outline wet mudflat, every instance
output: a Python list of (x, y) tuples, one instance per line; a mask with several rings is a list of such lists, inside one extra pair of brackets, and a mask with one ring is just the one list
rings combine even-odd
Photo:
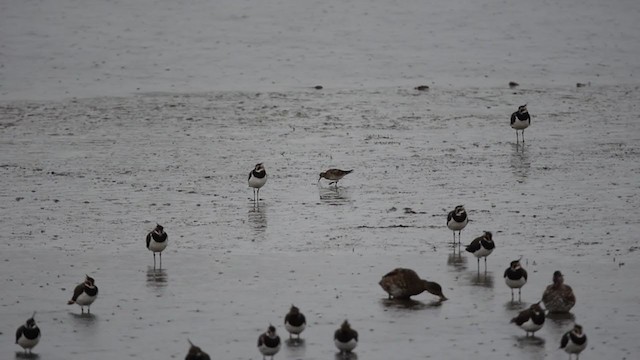
[[(119, 98), (92, 98), (42, 102), (18, 101), (1, 103), (1, 259), (2, 353), (14, 355), (13, 332), (34, 310), (44, 336), (34, 352), (42, 359), (184, 358), (188, 338), (219, 359), (257, 359), (256, 338), (272, 322), (284, 339), (283, 316), (293, 302), (308, 316), (303, 345), (283, 347), (276, 359), (324, 359), (336, 356), (331, 334), (346, 317), (361, 336), (357, 359), (412, 358), (465, 358), (564, 359), (567, 355), (558, 349), (561, 334), (576, 321), (584, 327), (590, 342), (583, 358), (631, 359), (640, 349), (635, 341), (640, 303), (637, 293), (640, 148), (636, 86), (594, 86), (588, 87), (431, 89), (425, 93), (403, 88), (278, 92), (222, 92), (199, 94), (152, 94)], [(524, 339), (524, 332), (508, 322), (517, 312), (540, 297), (554, 270), (562, 270), (579, 299), (569, 319), (550, 319), (534, 339)], [(412, 268), (425, 278), (441, 283), (449, 300), (439, 305), (426, 293), (407, 303), (389, 302), (377, 282), (387, 271), (399, 266)], [(469, 253), (453, 254), (452, 235), (445, 225), (446, 212), (463, 203), (472, 219), (462, 234), (463, 245), (486, 230), (493, 231), (497, 248), (478, 274), (476, 261)], [(65, 304), (85, 273), (94, 277), (101, 291), (90, 316), (79, 316), (79, 307)], [(531, 278), (523, 290), (523, 304), (512, 304), (501, 274), (511, 261), (520, 257)], [(144, 236), (157, 223), (164, 225), (170, 239), (161, 271), (152, 269), (152, 255), (144, 248)], [(507, 126), (510, 113), (526, 102), (533, 117), (524, 146), (515, 144), (515, 132)], [(269, 176), (258, 206), (252, 203), (246, 177), (256, 162), (264, 162)], [(334, 188), (317, 181), (319, 172), (331, 167), (355, 169)]]

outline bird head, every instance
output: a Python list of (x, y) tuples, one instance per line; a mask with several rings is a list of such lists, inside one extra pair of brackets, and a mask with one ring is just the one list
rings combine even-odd
[(351, 329), (349, 322), (345, 319), (341, 326), (341, 330), (344, 331), (350, 331)]
[(88, 286), (91, 287), (93, 287), (95, 282), (95, 280), (91, 277), (86, 274), (86, 278), (84, 283)]
[(156, 232), (161, 233), (163, 232), (164, 227), (162, 225), (158, 224), (157, 223), (155, 230)]
[(553, 283), (556, 285), (560, 285), (562, 284), (564, 280), (563, 275), (560, 271), (555, 271), (553, 275)]
[(28, 328), (32, 328), (36, 327), (36, 324), (34, 319), (36, 312), (34, 312), (31, 318), (29, 318), (26, 322), (26, 327)]
[(581, 325), (575, 324), (574, 327), (573, 332), (577, 335), (579, 336), (583, 334), (582, 333), (583, 330)]
[(448, 299), (444, 296), (441, 286), (437, 283), (424, 280), (423, 281), (424, 290), (432, 294), (440, 297), (440, 301), (444, 301)]
[(270, 337), (275, 337), (276, 335), (276, 328), (271, 324), (270, 324), (267, 331), (267, 335)]
[(511, 261), (510, 265), (511, 269), (516, 270), (520, 268), (521, 268), (520, 259), (512, 261)]

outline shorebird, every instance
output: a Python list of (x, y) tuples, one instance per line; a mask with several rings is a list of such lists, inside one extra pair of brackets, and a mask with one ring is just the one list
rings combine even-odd
[(160, 268), (162, 267), (161, 256), (162, 251), (167, 247), (168, 241), (168, 237), (167, 233), (163, 231), (163, 226), (157, 224), (155, 229), (147, 234), (146, 239), (146, 245), (147, 249), (153, 252), (154, 264), (154, 269), (156, 266), (156, 253), (160, 254), (159, 255), (160, 261)]
[(263, 360), (268, 356), (270, 356), (272, 360), (274, 356), (279, 351), (281, 344), (279, 336), (276, 334), (276, 330), (274, 326), (269, 325), (268, 330), (264, 333), (259, 336), (258, 341), (258, 348), (260, 352), (263, 356)]
[(504, 273), (505, 284), (511, 288), (511, 301), (514, 302), (514, 289), (518, 289), (518, 301), (521, 301), (521, 288), (526, 284), (528, 277), (527, 271), (521, 267), (520, 260), (511, 261), (510, 267), (506, 269)]
[(304, 330), (306, 326), (306, 320), (305, 315), (301, 313), (297, 307), (292, 304), (290, 311), (286, 315), (284, 319), (284, 324), (286, 329), (290, 334), (290, 340), (294, 334), (297, 335), (297, 339), (300, 339), (300, 335)]
[(573, 329), (567, 332), (562, 336), (560, 348), (569, 354), (570, 360), (572, 354), (576, 354), (576, 359), (578, 359), (581, 352), (586, 348), (587, 344), (587, 339), (586, 335), (582, 332), (582, 326), (575, 324)]
[(518, 130), (522, 130), (523, 145), (525, 141), (524, 136), (524, 130), (530, 126), (531, 120), (530, 116), (527, 109), (526, 104), (525, 105), (519, 106), (518, 110), (511, 115), (510, 124), (513, 129), (516, 130), (517, 140), (517, 144), (519, 140), (518, 134)]
[(262, 163), (257, 163), (254, 168), (249, 174), (248, 179), (248, 183), (249, 187), (253, 188), (254, 198), (254, 202), (259, 201), (259, 192), (260, 188), (266, 184), (267, 178), (267, 174), (265, 169)]
[(460, 244), (460, 238), (461, 230), (467, 225), (468, 221), (466, 210), (465, 210), (463, 204), (455, 207), (453, 211), (449, 212), (447, 218), (447, 227), (453, 231), (454, 244), (455, 246), (455, 232), (458, 231), (458, 244)]
[(383, 276), (379, 283), (380, 286), (388, 293), (389, 299), (408, 299), (412, 296), (420, 294), (425, 291), (437, 296), (438, 296), (440, 301), (448, 300), (443, 294), (441, 286), (437, 283), (421, 279), (416, 272), (410, 269), (402, 268), (397, 268)]
[(25, 354), (29, 353), (30, 354), (32, 350), (38, 343), (41, 337), (41, 333), (34, 319), (36, 313), (34, 312), (31, 318), (28, 319), (25, 324), (19, 327), (16, 332), (16, 344), (20, 345), (24, 350)]
[(533, 304), (527, 309), (520, 312), (517, 317), (514, 317), (510, 322), (515, 324), (521, 328), (526, 331), (526, 336), (528, 336), (531, 332), (533, 337), (536, 331), (541, 329), (545, 321), (545, 311), (540, 307), (539, 302)]
[(342, 179), (342, 178), (352, 172), (354, 170), (346, 170), (334, 169), (330, 169), (323, 172), (321, 172), (319, 176), (318, 182), (323, 178), (330, 180), (330, 181), (329, 185), (334, 184), (337, 188), (337, 185), (338, 181)]
[(353, 330), (346, 319), (342, 324), (340, 328), (335, 331), (334, 336), (334, 343), (336, 347), (337, 347), (341, 354), (346, 354), (350, 353), (354, 350), (357, 345), (358, 341), (358, 335), (357, 331)]
[(208, 354), (203, 351), (200, 347), (196, 346), (189, 340), (188, 340), (190, 347), (189, 351), (186, 357), (185, 356), (185, 360), (210, 360), (210, 358)]
[(559, 271), (555, 271), (553, 275), (553, 284), (548, 286), (545, 290), (542, 297), (542, 301), (546, 309), (551, 313), (566, 313), (576, 304), (576, 298), (570, 286), (564, 284), (564, 279), (562, 273)]
[(484, 257), (485, 263), (485, 273), (487, 269), (486, 260), (487, 256), (491, 254), (495, 247), (495, 245), (492, 239), (492, 233), (486, 230), (483, 235), (473, 240), (465, 249), (468, 252), (472, 253), (477, 258), (478, 264), (478, 273), (480, 268), (479, 263), (481, 257)]
[(81, 312), (84, 313), (84, 306), (88, 306), (88, 313), (90, 313), (90, 305), (94, 302), (97, 297), (98, 293), (98, 288), (95, 284), (95, 280), (87, 275), (85, 281), (75, 287), (74, 292), (72, 299), (68, 301), (68, 305), (77, 304), (81, 306)]

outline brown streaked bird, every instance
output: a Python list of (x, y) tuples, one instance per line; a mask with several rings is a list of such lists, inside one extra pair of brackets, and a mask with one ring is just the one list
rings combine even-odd
[(448, 300), (443, 294), (441, 286), (437, 283), (428, 281), (420, 278), (414, 270), (403, 268), (397, 268), (382, 277), (379, 284), (389, 295), (389, 299), (408, 299), (412, 296), (420, 294), (425, 291), (437, 296), (438, 296), (440, 301)]
[(318, 182), (323, 178), (324, 178), (330, 181), (329, 185), (334, 184), (335, 184), (336, 188), (337, 186), (338, 181), (342, 179), (342, 178), (352, 172), (354, 170), (343, 170), (337, 169), (333, 168), (335, 169), (330, 169), (325, 171), (325, 172), (320, 173), (319, 177)]
[(203, 351), (200, 347), (196, 346), (188, 339), (190, 346), (189, 352), (185, 358), (185, 360), (210, 360), (210, 358), (208, 354)]
[(544, 292), (542, 297), (542, 301), (546, 309), (551, 313), (564, 313), (569, 312), (576, 302), (576, 298), (570, 286), (564, 284), (564, 277), (560, 271), (555, 271), (553, 275), (553, 284), (548, 286)]

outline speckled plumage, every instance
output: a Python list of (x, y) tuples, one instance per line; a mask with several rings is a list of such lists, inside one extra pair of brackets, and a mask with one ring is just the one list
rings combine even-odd
[(408, 299), (412, 296), (420, 294), (425, 291), (437, 296), (439, 296), (441, 301), (448, 299), (443, 295), (441, 286), (439, 284), (422, 279), (418, 276), (416, 272), (410, 269), (400, 268), (396, 268), (382, 277), (379, 284), (388, 294), (389, 298), (400, 299)]
[(569, 312), (576, 302), (576, 298), (571, 287), (565, 284), (564, 283), (564, 278), (560, 271), (555, 271), (553, 278), (553, 284), (548, 286), (545, 290), (542, 297), (542, 302), (547, 310), (552, 313), (562, 313)]

